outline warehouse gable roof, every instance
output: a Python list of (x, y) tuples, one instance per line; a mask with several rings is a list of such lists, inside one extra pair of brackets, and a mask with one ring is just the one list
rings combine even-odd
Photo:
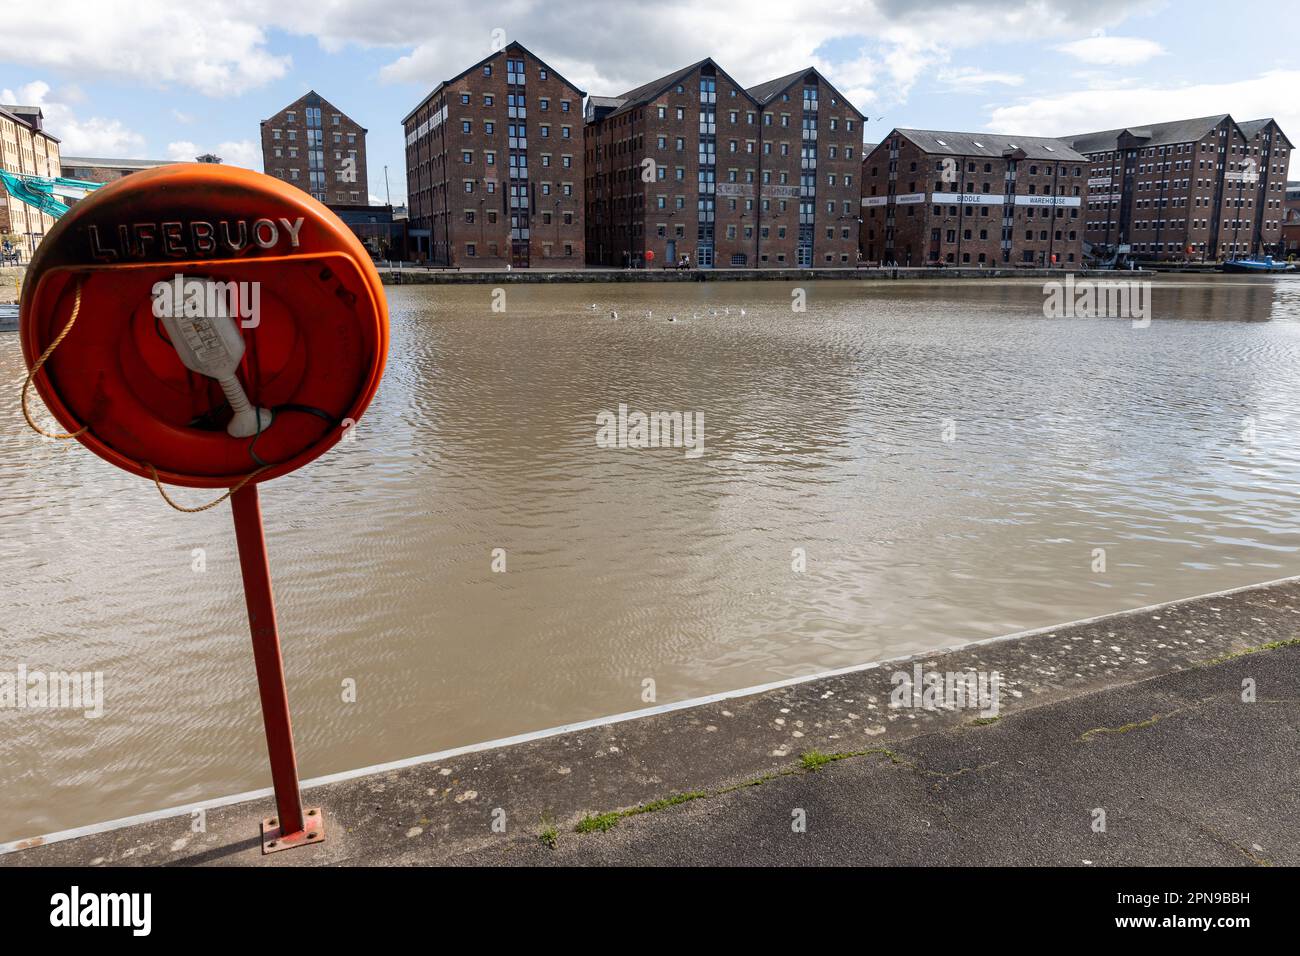
[(1198, 141), (1224, 121), (1232, 121), (1228, 113), (1142, 126), (1138, 125), (1124, 128), (1060, 137), (1081, 153), (1109, 152), (1117, 149), (1120, 137), (1127, 134), (1142, 147), (1171, 145)]
[(1009, 153), (1019, 152), (1029, 159), (1081, 162), (1086, 159), (1067, 143), (1059, 139), (996, 133), (979, 133), (896, 128), (895, 132), (907, 138), (926, 153), (957, 156), (1002, 158)]

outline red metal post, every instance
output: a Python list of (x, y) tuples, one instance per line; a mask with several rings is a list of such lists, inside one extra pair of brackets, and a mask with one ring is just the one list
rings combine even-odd
[(286, 838), (304, 831), (304, 817), (281, 652), (257, 486), (250, 482), (234, 493), (231, 500), (261, 702), (279, 821), (279, 832)]

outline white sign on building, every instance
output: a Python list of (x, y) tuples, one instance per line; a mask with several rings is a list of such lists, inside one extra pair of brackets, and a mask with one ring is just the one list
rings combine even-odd
[(939, 204), (982, 205), (1000, 205), (1005, 204), (1005, 196), (1000, 194), (966, 193), (935, 193), (931, 195), (932, 202)]
[(1081, 206), (1081, 197), (1073, 196), (1045, 195), (1016, 195), (1015, 204), (1019, 206), (1047, 206), (1076, 207)]

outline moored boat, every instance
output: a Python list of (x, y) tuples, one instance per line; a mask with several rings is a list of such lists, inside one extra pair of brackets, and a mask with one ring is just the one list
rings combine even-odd
[(1261, 258), (1246, 258), (1227, 260), (1222, 265), (1222, 271), (1233, 273), (1263, 273), (1295, 271), (1296, 265), (1289, 263), (1275, 262), (1272, 256), (1265, 256)]

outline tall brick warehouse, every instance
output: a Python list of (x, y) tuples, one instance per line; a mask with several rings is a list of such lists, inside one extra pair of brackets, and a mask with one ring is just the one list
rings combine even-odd
[(1087, 179), (1086, 159), (1064, 142), (1049, 138), (894, 128), (862, 161), (861, 244), (865, 261), (914, 265), (1070, 267), (1082, 263), (1083, 223), (1081, 215)]
[[(38, 107), (9, 105), (0, 107), (0, 167), (12, 174), (52, 177), (61, 176), (60, 141), (45, 130), (43, 111)], [(28, 260), (55, 222), (54, 218), (15, 198), (0, 186), (0, 235), (15, 237), (10, 241), (24, 260)]]
[(806, 69), (745, 89), (708, 57), (615, 98), (591, 97), (584, 130), (586, 163), (587, 261), (597, 266), (633, 267), (671, 265), (684, 258), (695, 267), (835, 267), (856, 265), (862, 114), (815, 69)]
[(415, 257), (451, 267), (582, 268), (584, 263), (582, 108), (584, 93), (519, 43), (511, 43), (457, 75), (442, 82), (404, 119), (411, 250)]
[(365, 138), (368, 131), (314, 91), (309, 92), (260, 124), (264, 171), (304, 190), (324, 204), (363, 204), (369, 201)]
[(1090, 177), (1085, 229), (1086, 240), (1102, 254), (1119, 251), (1139, 259), (1214, 260), (1245, 254), (1281, 253), (1287, 171), (1292, 144), (1272, 118), (1237, 123), (1229, 114), (1069, 136), (1064, 139), (1088, 158)]

